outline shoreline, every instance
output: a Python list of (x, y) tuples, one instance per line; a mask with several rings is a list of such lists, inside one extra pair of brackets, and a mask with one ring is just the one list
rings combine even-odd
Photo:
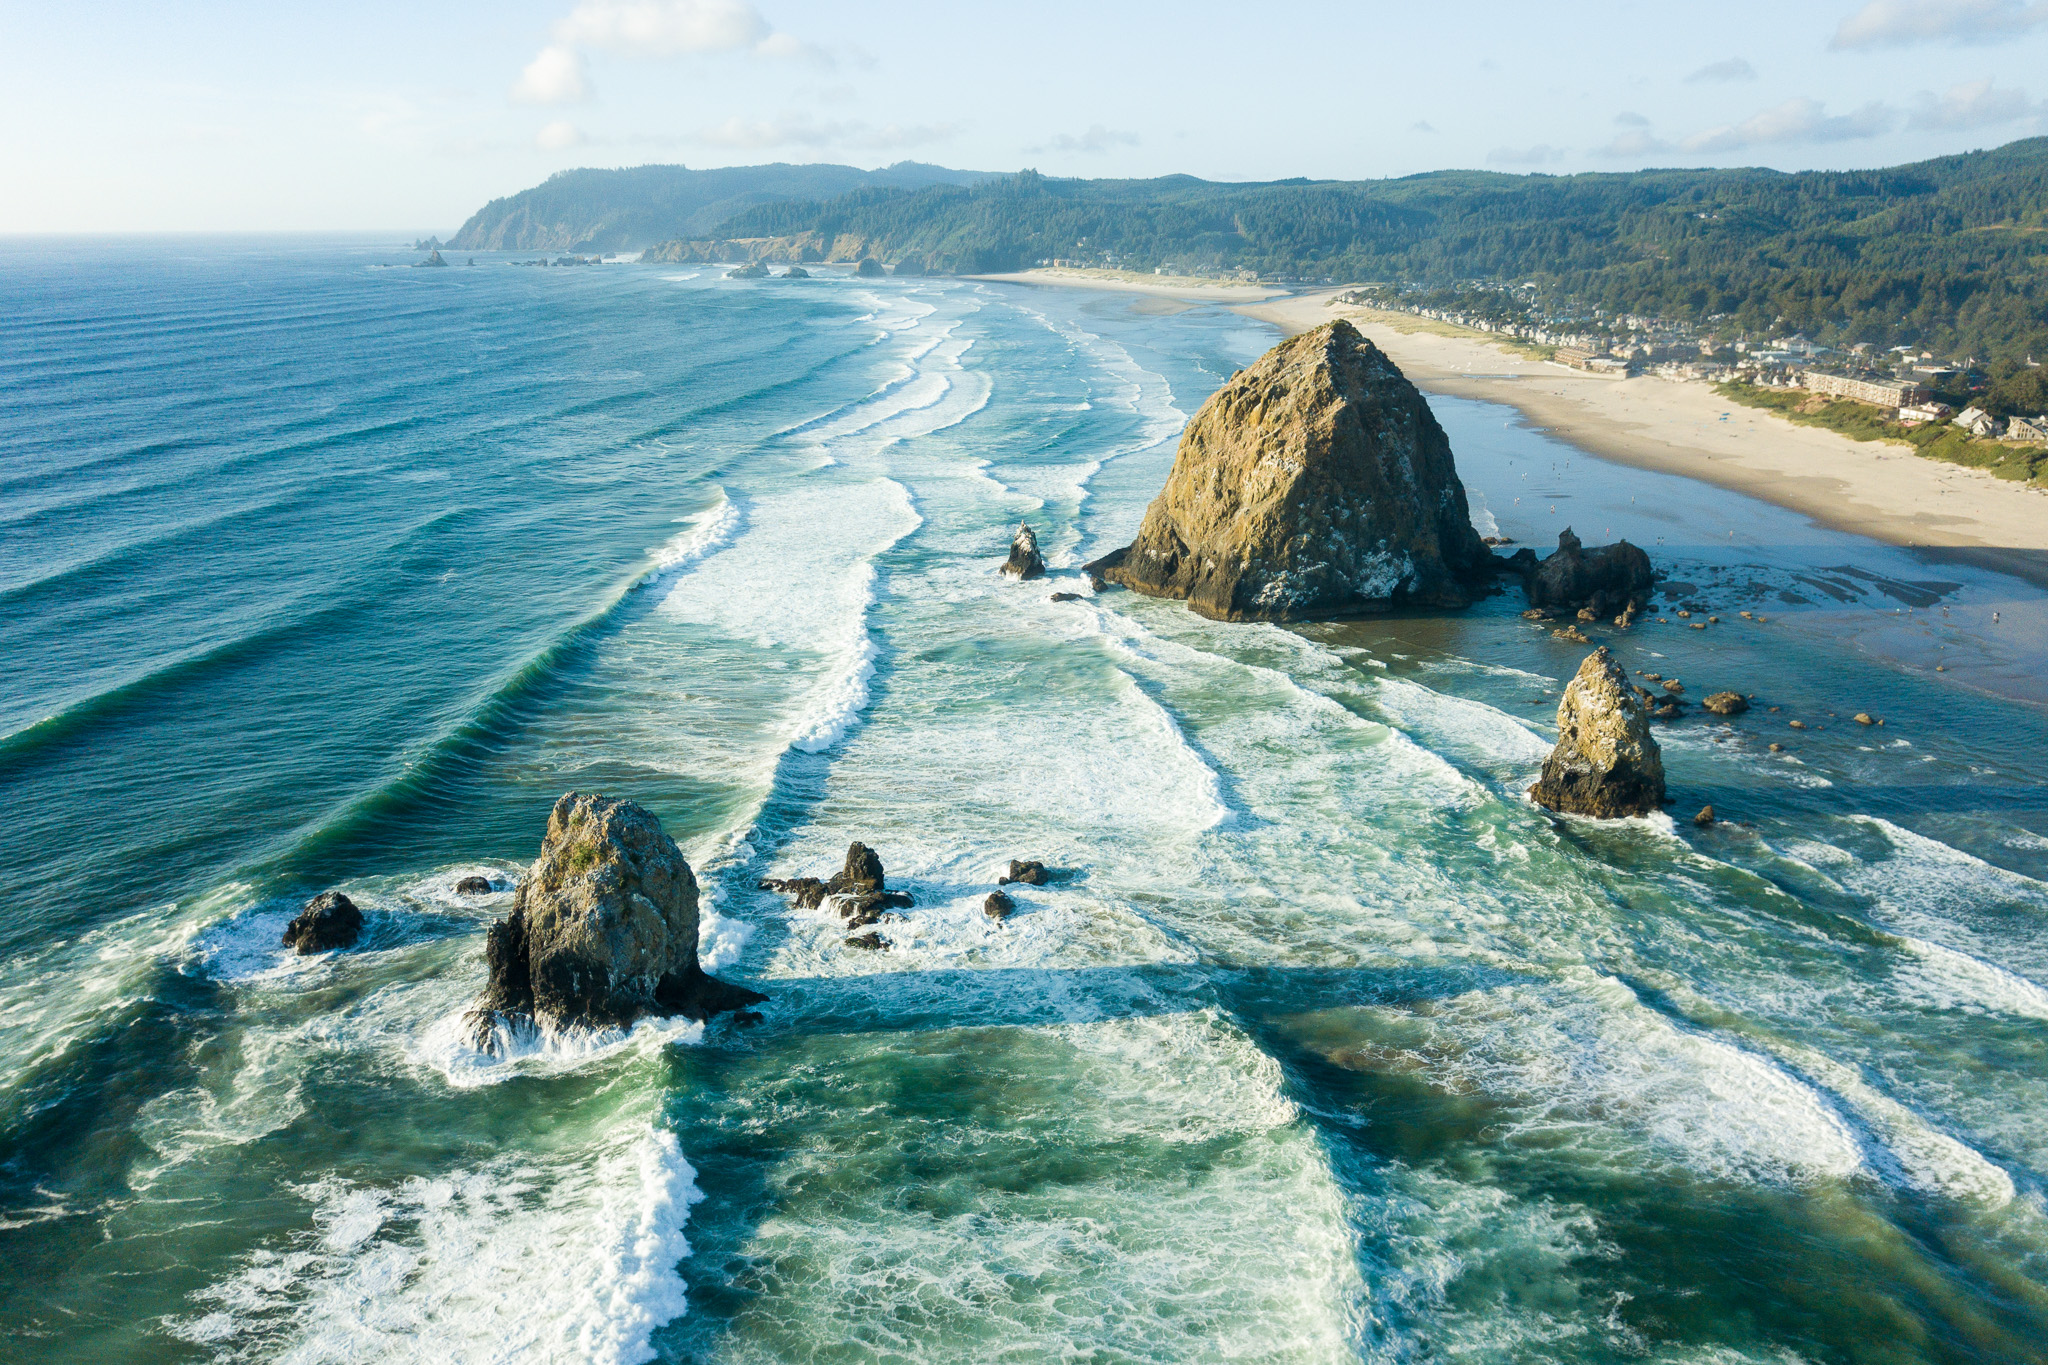
[(1146, 277), (1130, 272), (1090, 272), (1084, 269), (1037, 268), (1019, 272), (965, 276), (959, 278), (988, 282), (1148, 294), (1169, 299), (1253, 305), (1287, 298), (1291, 292), (1283, 288), (1248, 284), (1219, 284), (1189, 277)]
[(1822, 526), (1907, 548), (1929, 564), (1962, 562), (2048, 588), (2048, 495), (1965, 467), (1925, 459), (1901, 444), (1860, 442), (1824, 429), (1790, 423), (1761, 410), (1728, 403), (1707, 387), (1646, 376), (1623, 380), (1593, 376), (1520, 354), (1482, 338), (1442, 334), (1408, 315), (1330, 304), (1334, 289), (1269, 301), (1247, 302), (1231, 310), (1294, 334), (1345, 316), (1397, 363), (1412, 382), (1427, 392), (1510, 405), (1532, 426), (1599, 458), (1704, 482), (1805, 515)]

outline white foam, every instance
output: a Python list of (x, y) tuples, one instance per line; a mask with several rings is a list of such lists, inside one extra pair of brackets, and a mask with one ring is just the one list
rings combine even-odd
[(168, 1325), (188, 1342), (286, 1361), (433, 1361), (459, 1365), (516, 1360), (588, 1361), (606, 1365), (636, 1365), (653, 1359), (652, 1332), (686, 1312), (686, 1286), (677, 1268), (690, 1252), (684, 1232), (690, 1206), (702, 1197), (673, 1133), (633, 1120), (564, 1159), (514, 1158), (383, 1188), (330, 1177), (301, 1190), (311, 1207), (312, 1227), (286, 1244), (254, 1253), (241, 1271), (195, 1295), (208, 1310)]
[(663, 545), (648, 551), (653, 564), (641, 580), (642, 585), (647, 585), (692, 566), (730, 541), (739, 531), (743, 518), (739, 504), (725, 495), (721, 488), (720, 500), (713, 508), (696, 518), (689, 528), (679, 533)]
[(1909, 957), (1894, 968), (1893, 983), (1901, 996), (1934, 1009), (1958, 1010), (1974, 1013), (1993, 1012), (2048, 1022), (2048, 991), (2027, 978), (1953, 949), (1907, 935), (1900, 936)]
[(465, 1005), (433, 1020), (414, 1037), (401, 1033), (408, 1060), (439, 1073), (449, 1085), (462, 1090), (494, 1085), (523, 1076), (561, 1074), (586, 1068), (594, 1062), (630, 1056), (648, 1057), (671, 1045), (693, 1045), (702, 1040), (704, 1024), (677, 1016), (644, 1018), (625, 1029), (578, 1026), (556, 1029), (528, 1024), (510, 1028), (501, 1021), (494, 1029), (489, 1050), (474, 1047)]

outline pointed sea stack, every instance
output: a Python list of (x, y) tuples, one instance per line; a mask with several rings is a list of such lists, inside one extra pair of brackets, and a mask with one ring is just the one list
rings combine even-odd
[(1218, 390), (1189, 423), (1164, 490), (1150, 505), (1134, 543), (1087, 566), (1092, 575), (1150, 595), (1183, 598), (1202, 615), (1224, 620), (1293, 620), (1363, 614), (1405, 605), (1459, 607), (1470, 604), (1473, 584), (1493, 572), (1493, 557), (1473, 527), (1447, 439), (1422, 396), (1395, 365), (1348, 322), (1339, 320), (1286, 340)]
[(485, 943), (489, 982), (467, 1019), (477, 1047), (492, 1048), (500, 1025), (536, 1024), (553, 1030), (572, 1025), (624, 1027), (645, 1014), (682, 1014), (699, 1019), (766, 998), (705, 975), (697, 964), (698, 888), (692, 870), (652, 813), (630, 801), (572, 792), (560, 798), (551, 812), (540, 856), (518, 886), (511, 916), (491, 926)]
[(1012, 541), (1008, 558), (1000, 572), (1025, 581), (1045, 576), (1045, 568), (1034, 529), (1027, 524), (1020, 525)]
[(1665, 795), (1665, 777), (1659, 747), (1650, 732), (1647, 708), (1604, 646), (1587, 657), (1565, 691), (1557, 713), (1559, 739), (1530, 795), (1535, 802), (1557, 811), (1601, 818), (1620, 818), (1660, 811)]

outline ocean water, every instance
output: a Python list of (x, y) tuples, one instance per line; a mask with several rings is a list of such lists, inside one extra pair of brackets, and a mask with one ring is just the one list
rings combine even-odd
[[(2038, 662), (1992, 623), (2041, 611), (2036, 589), (1832, 533), (1733, 495), (1593, 461), (1487, 404), (1437, 400), (1483, 528), (1522, 539), (1634, 537), (1705, 611), (1607, 637), (1629, 668), (1757, 695), (1750, 715), (1662, 726), (1673, 816), (1610, 824), (1552, 819), (1521, 797), (1546, 753), (1559, 688), (1583, 656), (1499, 595), (1466, 612), (1284, 628), (1204, 622), (1175, 604), (1088, 589), (1076, 566), (1132, 533), (1189, 413), (1275, 334), (1222, 308), (1139, 312), (1125, 296), (941, 280), (732, 281), (689, 267), (410, 270), (386, 242), (155, 241), (0, 245), (0, 1357), (29, 1361), (2048, 1361), (2048, 714), (2005, 693)], [(481, 941), (567, 789), (628, 795), (658, 812), (706, 887), (706, 963), (771, 995), (760, 1024), (659, 1022), (477, 1055), (454, 1025), (482, 982)], [(755, 882), (829, 870), (857, 837), (918, 900), (878, 953)], [(358, 950), (297, 959), (277, 939), (300, 900), (333, 886), (367, 910)], [(1012, 856), (1059, 869), (998, 927), (978, 906)], [(1022, 585), (996, 575), (1018, 521), (1039, 527), (1052, 577)], [(489, 898), (452, 894), (472, 871), (498, 880)]]

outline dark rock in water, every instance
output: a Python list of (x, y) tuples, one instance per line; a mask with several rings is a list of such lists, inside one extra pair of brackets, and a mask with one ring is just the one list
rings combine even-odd
[(1009, 895), (999, 890), (989, 894), (985, 899), (983, 905), (984, 912), (988, 917), (999, 921), (1008, 917), (1015, 910), (1015, 902)]
[(453, 888), (458, 895), (484, 895), (491, 894), (494, 888), (489, 878), (478, 875), (472, 875), (461, 878)]
[(1694, 823), (1699, 826), (1704, 827), (1710, 826), (1716, 823), (1716, 817), (1713, 806), (1710, 804), (1702, 808), (1694, 818)]
[(885, 272), (879, 262), (870, 256), (860, 260), (855, 272), (856, 276), (863, 278), (878, 278), (883, 276)]
[(797, 265), (791, 265), (780, 278), (785, 279), (806, 279), (811, 278), (810, 272)]
[(727, 272), (726, 279), (760, 279), (769, 277), (769, 269), (764, 263), (757, 261)]
[(442, 257), (439, 249), (433, 249), (426, 260), (415, 262), (413, 268), (446, 268), (448, 264)]
[(1346, 321), (1339, 320), (1286, 340), (1224, 384), (1189, 422), (1164, 489), (1149, 507), (1134, 543), (1087, 566), (1091, 575), (1155, 596), (1185, 599), (1199, 614), (1222, 620), (1292, 620), (1360, 614), (1404, 605), (1464, 607), (1497, 563), (1474, 529), (1447, 439), (1422, 396), (1389, 359)]
[(1670, 720), (1679, 718), (1684, 712), (1678, 703), (1671, 701), (1666, 701), (1650, 709), (1650, 713), (1655, 719)]
[(826, 882), (826, 889), (830, 894), (843, 895), (867, 891), (880, 893), (885, 887), (885, 871), (878, 855), (858, 840), (849, 845), (842, 870)]
[(998, 878), (998, 885), (1014, 883), (1033, 885), (1044, 885), (1050, 878), (1041, 862), (1012, 860), (1009, 865), (1008, 874)]
[(1750, 708), (1747, 700), (1740, 694), (1730, 691), (1724, 691), (1706, 696), (1701, 703), (1704, 708), (1717, 715), (1732, 716), (1745, 712)]
[(1659, 747), (1650, 733), (1646, 711), (1619, 666), (1604, 647), (1588, 656), (1566, 689), (1558, 711), (1559, 739), (1530, 795), (1539, 804), (1562, 812), (1607, 818), (1641, 815), (1659, 809), (1665, 797), (1665, 779)]
[(1039, 549), (1035, 532), (1028, 524), (1021, 524), (1013, 538), (1008, 558), (1000, 572), (1024, 581), (1044, 577), (1045, 568)]
[(467, 1019), (477, 1047), (491, 1047), (497, 1027), (530, 1021), (552, 1030), (572, 1025), (625, 1026), (644, 1014), (682, 1013), (696, 1018), (763, 1000), (763, 995), (704, 976), (697, 962), (698, 888), (690, 866), (652, 813), (631, 802), (573, 791), (560, 798), (551, 812), (540, 855), (518, 887), (511, 916), (491, 927), (485, 943), (489, 982)]
[(304, 955), (352, 946), (360, 938), (363, 922), (361, 912), (344, 893), (329, 890), (310, 899), (284, 931), (282, 943)]
[(1056, 592), (1048, 599), (1054, 602), (1070, 602), (1083, 600), (1082, 595), (1068, 592)]
[(1567, 625), (1552, 632), (1554, 638), (1576, 643), (1585, 644), (1593, 643), (1592, 639), (1584, 634), (1577, 625), (1568, 623)]
[(887, 951), (888, 945), (877, 930), (865, 934), (846, 937), (843, 941), (845, 946), (870, 951)]
[(1569, 528), (1560, 533), (1558, 549), (1539, 563), (1524, 562), (1519, 552), (1509, 565), (1522, 571), (1525, 593), (1532, 606), (1565, 611), (1591, 610), (1594, 617), (1603, 617), (1630, 608), (1641, 610), (1655, 586), (1654, 570), (1646, 553), (1625, 540), (1588, 551)]

